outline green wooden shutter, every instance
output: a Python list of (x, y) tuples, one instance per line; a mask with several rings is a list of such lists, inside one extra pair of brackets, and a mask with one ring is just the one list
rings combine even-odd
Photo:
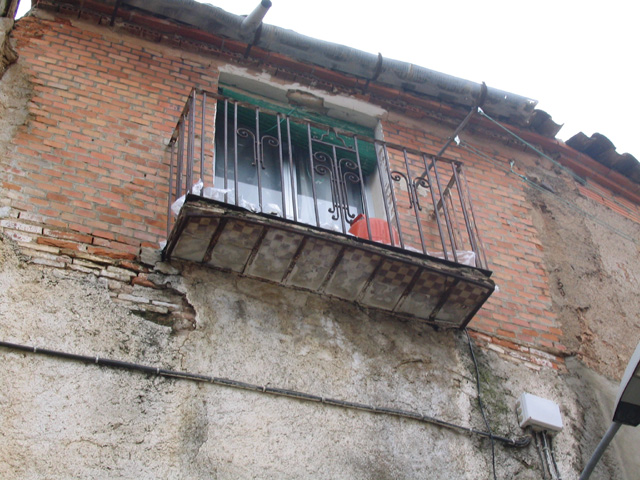
[[(275, 112), (295, 118), (336, 128), (357, 135), (373, 138), (374, 134), (372, 129), (359, 125), (325, 116), (296, 107), (286, 107), (261, 100), (225, 87), (220, 87), (220, 92), (226, 97), (270, 111)], [(377, 163), (375, 147), (372, 143), (358, 139), (358, 149), (363, 176), (369, 175), (375, 171)], [(323, 141), (339, 146), (343, 145), (342, 140), (349, 147), (354, 148), (354, 139), (350, 136), (336, 136), (331, 130), (327, 136), (327, 130), (311, 126), (312, 137), (318, 139), (324, 136)], [(290, 122), (291, 140), (292, 144), (302, 148), (308, 148), (308, 133), (306, 124)], [(277, 120), (275, 115), (260, 112), (260, 129), (261, 135), (268, 135), (277, 136)], [(238, 106), (238, 123), (247, 126), (255, 126), (255, 110)], [(346, 158), (356, 162), (356, 154), (342, 150), (339, 158)], [(331, 147), (314, 144), (314, 151), (323, 151), (331, 155)], [(281, 138), (286, 139), (286, 123), (281, 121)]]

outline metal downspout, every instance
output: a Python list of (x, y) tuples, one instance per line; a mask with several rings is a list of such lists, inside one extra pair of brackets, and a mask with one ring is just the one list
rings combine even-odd
[[(483, 87), (478, 83), (456, 77), (405, 62), (391, 59), (345, 46), (312, 38), (290, 30), (261, 23), (267, 8), (265, 3), (271, 0), (265, 0), (247, 17), (231, 14), (219, 8), (187, 0), (180, 2), (173, 0), (127, 0), (126, 5), (206, 32), (257, 46), (263, 49), (281, 54), (303, 63), (312, 64), (362, 79), (364, 84), (367, 80), (411, 94), (433, 98), (437, 101), (469, 108), (476, 104), (476, 100), (482, 96)], [(485, 94), (484, 110), (496, 118), (506, 119), (514, 125), (525, 125), (529, 119), (537, 102), (529, 98), (489, 87)]]
[(243, 34), (253, 34), (257, 31), (261, 24), (267, 12), (272, 5), (272, 2), (269, 0), (262, 0), (260, 4), (241, 22), (240, 29)]

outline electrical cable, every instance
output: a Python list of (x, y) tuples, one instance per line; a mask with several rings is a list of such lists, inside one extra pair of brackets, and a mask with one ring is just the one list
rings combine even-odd
[[(478, 113), (518, 140), (544, 158), (548, 160), (553, 164), (570, 175), (577, 181), (591, 191), (599, 195), (602, 195), (595, 190), (581, 177), (571, 170), (540, 150), (494, 119), (488, 115), (480, 108), (478, 108)], [(620, 203), (616, 200), (612, 199), (618, 206), (637, 216), (637, 212), (627, 206)]]
[(537, 432), (533, 431), (533, 436), (537, 452), (541, 463), (543, 480), (547, 480), (547, 466), (543, 456)]
[(548, 450), (549, 455), (555, 472), (554, 476), (555, 480), (562, 480), (555, 458), (553, 451), (551, 438), (548, 435), (547, 431), (543, 431), (542, 434), (545, 446)]
[(457, 431), (489, 438), (500, 441), (508, 446), (522, 448), (528, 446), (532, 438), (528, 436), (513, 439), (459, 425), (415, 412), (347, 401), (286, 389), (254, 384), (223, 378), (187, 372), (167, 370), (161, 368), (94, 356), (89, 356), (0, 341), (0, 346), (8, 349), (48, 356), (113, 368), (139, 372), (168, 378), (213, 384), (232, 388), (236, 388), (261, 393), (292, 398), (299, 400), (321, 403), (332, 406), (412, 419), (423, 423), (427, 423)]
[(541, 440), (543, 444), (543, 451), (545, 455), (546, 463), (548, 470), (552, 480), (559, 480), (559, 479), (556, 473), (552, 468), (552, 464), (551, 457), (547, 440), (545, 432), (541, 430), (540, 434)]
[(495, 447), (494, 436), (485, 413), (483, 403), (481, 397), (481, 391), (479, 370), (478, 365), (473, 348), (470, 336), (466, 327), (464, 330), (466, 335), (469, 348), (474, 365), (476, 374), (477, 399), (480, 411), (489, 435), (491, 443), (492, 466), (493, 476), (494, 480), (497, 480), (495, 460)]
[(542, 187), (525, 176), (514, 171), (513, 170), (513, 165), (511, 165), (511, 171), (503, 166), (503, 165), (475, 147), (465, 142), (461, 142), (461, 147), (470, 152), (478, 156), (487, 160), (499, 168), (505, 173), (509, 174), (510, 173), (520, 178), (524, 182), (540, 191), (552, 196), (557, 200), (599, 225), (605, 228), (627, 240), (637, 244), (637, 240), (629, 236), (625, 233), (604, 222), (583, 210), (575, 204), (566, 200), (555, 193)]

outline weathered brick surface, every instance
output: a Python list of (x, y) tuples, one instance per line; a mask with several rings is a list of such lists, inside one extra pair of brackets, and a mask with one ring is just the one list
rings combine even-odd
[[(512, 346), (517, 344), (535, 346), (560, 355), (565, 349), (560, 340), (562, 333), (558, 326), (556, 316), (553, 312), (548, 284), (549, 280), (543, 264), (542, 245), (533, 224), (531, 203), (526, 200), (521, 181), (514, 175), (509, 175), (484, 158), (454, 145), (445, 153), (448, 158), (462, 161), (472, 198), (475, 215), (497, 289), (469, 325), (471, 329), (490, 335), (494, 338), (508, 340)], [(439, 137), (432, 132), (418, 130), (413, 125), (397, 123), (385, 124), (385, 140), (421, 150), (429, 154), (436, 154), (447, 139), (446, 135)], [(443, 251), (436, 223), (427, 215), (423, 215), (422, 228), (428, 251)], [(418, 230), (414, 221), (406, 221), (406, 232), (413, 246), (419, 246)], [(495, 151), (491, 158), (508, 167), (510, 160)], [(449, 165), (443, 164), (440, 170), (445, 184), (451, 174)], [(410, 214), (407, 201), (399, 202), (400, 210)], [(414, 174), (420, 174), (423, 169), (418, 171), (419, 163), (411, 165)], [(395, 158), (395, 167), (401, 167), (402, 158)], [(425, 196), (425, 203), (430, 206), (432, 202)]]
[[(522, 184), (518, 177), (506, 173), (484, 159), (469, 155), (464, 161), (469, 171), (467, 177), (475, 199), (476, 213), (495, 282), (499, 287), (473, 321), (472, 326), (476, 329), (496, 335), (502, 338), (531, 345), (536, 345), (549, 351), (560, 352), (566, 350), (560, 341), (556, 316), (553, 311), (549, 289), (549, 279), (544, 267), (542, 247), (538, 232), (533, 224), (532, 212), (533, 206), (525, 197)], [(494, 160), (508, 166), (509, 160), (496, 154)]]
[[(133, 312), (155, 322), (170, 326), (175, 330), (194, 329), (196, 324), (196, 314), (183, 293), (178, 293), (175, 275), (169, 277), (152, 267), (154, 282), (142, 271), (149, 271), (149, 268), (136, 262), (93, 256), (79, 251), (33, 242), (23, 242), (18, 244), (24, 260), (28, 263), (67, 274), (88, 275), (101, 279), (106, 285), (112, 300), (128, 308)], [(1, 241), (5, 237), (12, 238), (4, 231), (0, 236)], [(38, 236), (38, 240), (57, 240)], [(174, 284), (166, 286), (170, 279)], [(179, 268), (173, 267), (179, 273)]]
[[(160, 277), (175, 273), (167, 266), (158, 263), (157, 255), (149, 255), (165, 235), (169, 166), (166, 145), (192, 86), (216, 91), (217, 76), (215, 55), (178, 54), (164, 43), (155, 44), (62, 18), (52, 21), (29, 16), (18, 23), (14, 31), (22, 64), (34, 87), (29, 105), (30, 121), (18, 130), (6, 156), (0, 160), (1, 201), (0, 231), (19, 242), (33, 263), (99, 276), (109, 282), (114, 300), (153, 315), (173, 315), (186, 325), (193, 321), (193, 312), (182, 309), (178, 299), (161, 297), (164, 283)], [(532, 221), (532, 209), (519, 180), (486, 159), (452, 145), (445, 156), (464, 162), (477, 220), (493, 276), (499, 288), (470, 324), (480, 342), (501, 354), (536, 367), (557, 365), (565, 348), (560, 341), (562, 334), (552, 309), (548, 276), (543, 265), (542, 245)], [(450, 131), (418, 125), (419, 108), (405, 105), (404, 120), (388, 120), (383, 123), (384, 140), (433, 154), (444, 144)], [(595, 185), (578, 187), (581, 194), (640, 224), (640, 208)], [(396, 186), (400, 226), (406, 245), (420, 250), (420, 233), (409, 203), (408, 188), (399, 181)], [(429, 252), (443, 251), (435, 220), (424, 211), (420, 225)], [(279, 73), (286, 78), (294, 70), (311, 76), (309, 68), (272, 53), (267, 60), (286, 70)], [(345, 77), (328, 71), (313, 70), (321, 86), (336, 82), (346, 89)], [(489, 154), (494, 161), (508, 168), (510, 158), (495, 141)], [(405, 171), (405, 158), (398, 150), (389, 153), (390, 168)], [(411, 154), (407, 161), (414, 176), (424, 171), (424, 160)], [(432, 205), (429, 191), (418, 189), (422, 206)], [(208, 165), (213, 152), (206, 151)], [(366, 101), (368, 94), (355, 93)], [(203, 140), (211, 146), (211, 137)]]
[[(165, 233), (169, 167), (165, 146), (189, 91), (195, 84), (215, 90), (210, 67), (164, 53), (162, 48), (155, 50), (139, 42), (100, 34), (71, 24), (68, 20), (50, 21), (29, 17), (19, 21), (12, 35), (17, 39), (21, 60), (32, 80), (34, 92), (28, 108), (32, 121), (15, 136), (9, 157), (4, 160), (0, 180), (4, 189), (14, 192), (12, 206), (21, 212), (22, 218), (38, 218), (44, 223), (59, 230), (50, 229), (43, 235), (102, 247), (95, 254), (119, 251), (136, 256), (141, 246), (154, 246)], [(27, 231), (7, 225), (17, 239), (26, 240), (40, 227), (29, 227)]]
[(581, 194), (590, 199), (602, 205), (607, 207), (613, 211), (636, 223), (640, 224), (640, 206), (633, 203), (624, 198), (615, 195), (603, 188), (592, 182), (588, 182), (588, 185), (578, 185), (578, 188)]

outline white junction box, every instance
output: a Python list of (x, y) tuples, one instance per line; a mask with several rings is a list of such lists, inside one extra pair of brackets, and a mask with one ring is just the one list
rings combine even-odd
[(520, 427), (523, 428), (529, 426), (538, 431), (546, 430), (549, 431), (561, 431), (563, 427), (559, 406), (553, 401), (527, 393), (523, 393), (516, 402), (516, 410)]

